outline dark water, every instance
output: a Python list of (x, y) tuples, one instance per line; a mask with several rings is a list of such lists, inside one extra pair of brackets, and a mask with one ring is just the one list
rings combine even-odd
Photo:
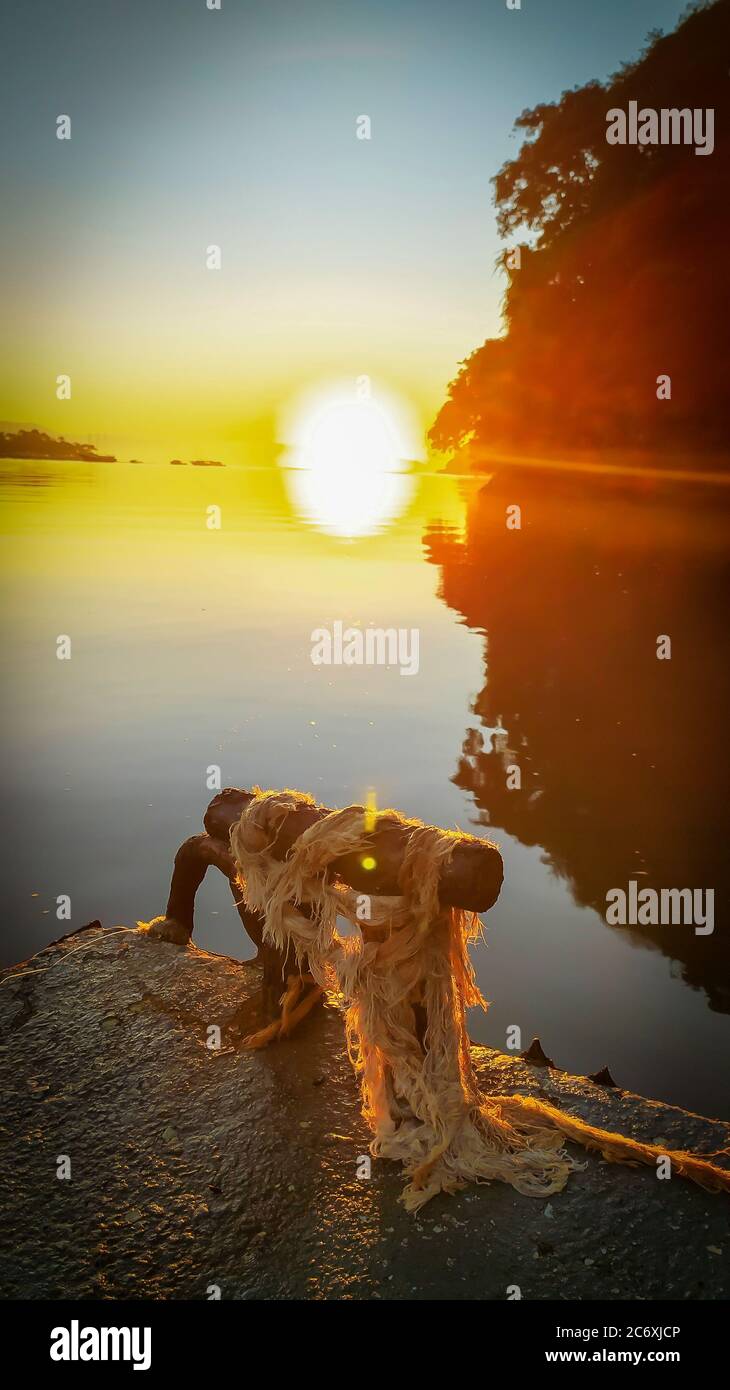
[[(723, 494), (589, 484), (547, 476), (478, 482), (442, 477), (418, 478), (399, 521), (350, 541), (332, 535), (297, 488), (293, 502), (280, 469), (3, 463), (5, 552), (6, 758), (3, 832), (8, 859), (2, 957), (13, 962), (87, 920), (129, 924), (163, 911), (173, 854), (182, 839), (198, 830), (207, 800), (206, 768), (219, 764), (224, 785), (299, 786), (332, 806), (361, 800), (373, 786), (378, 802), (447, 826), (483, 826), (505, 855), (506, 884), (473, 957), (490, 1013), (471, 1017), (472, 1037), (504, 1048), (507, 1028), (519, 1025), (524, 1047), (537, 1032), (558, 1066), (585, 1073), (608, 1063), (620, 1085), (703, 1111), (729, 1115), (730, 965), (726, 919), (727, 509)], [(381, 667), (313, 667), (310, 631), (337, 621), (420, 629), (420, 670), (411, 678)], [(715, 889), (715, 931), (701, 937), (690, 925), (607, 927), (604, 917), (606, 892), (634, 880), (643, 887)], [(196, 940), (208, 949), (250, 955), (224, 881), (211, 873), (200, 891)], [(506, 529), (505, 508), (522, 506), (522, 530)], [(71, 897), (71, 922), (56, 920), (57, 895)], [(72, 660), (57, 661), (56, 638), (72, 637)], [(221, 506), (221, 530), (206, 529), (206, 508)], [(656, 660), (656, 639), (671, 637), (671, 661)], [(518, 764), (523, 786), (508, 791), (506, 767)]]

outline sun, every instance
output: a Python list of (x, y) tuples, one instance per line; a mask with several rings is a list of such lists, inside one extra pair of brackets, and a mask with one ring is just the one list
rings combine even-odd
[(292, 501), (299, 514), (326, 534), (351, 538), (369, 535), (386, 528), (406, 508), (413, 492), (412, 461), (418, 452), (414, 436), (398, 403), (356, 392), (352, 387), (335, 389), (308, 401), (295, 412), (288, 430), (291, 448), (283, 462), (287, 486)]

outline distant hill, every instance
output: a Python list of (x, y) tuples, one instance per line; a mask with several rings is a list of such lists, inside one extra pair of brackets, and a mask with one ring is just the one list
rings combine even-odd
[(115, 456), (98, 454), (94, 446), (53, 437), (37, 429), (29, 429), (15, 432), (0, 432), (0, 457), (22, 459), (45, 459), (72, 460), (96, 462), (116, 462)]

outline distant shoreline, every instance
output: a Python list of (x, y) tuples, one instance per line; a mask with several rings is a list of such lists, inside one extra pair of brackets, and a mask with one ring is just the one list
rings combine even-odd
[(43, 461), (68, 462), (74, 461), (99, 463), (104, 462), (118, 462), (117, 456), (96, 454), (67, 454), (63, 455), (37, 452), (30, 454), (23, 454), (15, 451), (6, 453), (0, 446), (0, 459), (6, 459), (23, 462)]
[[(96, 463), (119, 462), (139, 465), (145, 461), (137, 458), (119, 460), (115, 455), (98, 453), (94, 445), (67, 440), (62, 437), (56, 438), (35, 428), (21, 430), (0, 432), (0, 459), (8, 459), (20, 462), (45, 461), (74, 461)], [(225, 463), (216, 459), (203, 458), (187, 459), (174, 458), (168, 461), (172, 466), (213, 467), (226, 467)]]
[(35, 428), (14, 433), (0, 432), (0, 458), (9, 458), (21, 461), (72, 461), (95, 462), (117, 462), (116, 456), (99, 454), (94, 446), (66, 440), (62, 437), (55, 438)]

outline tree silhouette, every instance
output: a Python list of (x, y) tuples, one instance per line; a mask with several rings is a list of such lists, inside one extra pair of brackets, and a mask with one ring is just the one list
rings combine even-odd
[[(503, 306), (504, 336), (488, 340), (466, 359), (432, 428), (430, 439), (442, 451), (471, 444), (475, 460), (494, 451), (588, 449), (604, 446), (718, 449), (726, 445), (730, 423), (727, 340), (730, 225), (730, 202), (726, 196), (730, 159), (725, 113), (730, 45), (730, 0), (694, 5), (672, 35), (651, 34), (643, 54), (603, 84), (594, 81), (519, 116), (515, 126), (527, 135), (516, 158), (505, 163), (493, 180), (499, 233), (520, 250), (520, 268), (510, 268)], [(697, 155), (692, 144), (619, 145), (606, 142), (607, 113), (613, 108), (627, 109), (630, 100), (653, 110), (714, 109), (714, 151)], [(671, 400), (657, 399), (657, 377), (671, 377)]]

